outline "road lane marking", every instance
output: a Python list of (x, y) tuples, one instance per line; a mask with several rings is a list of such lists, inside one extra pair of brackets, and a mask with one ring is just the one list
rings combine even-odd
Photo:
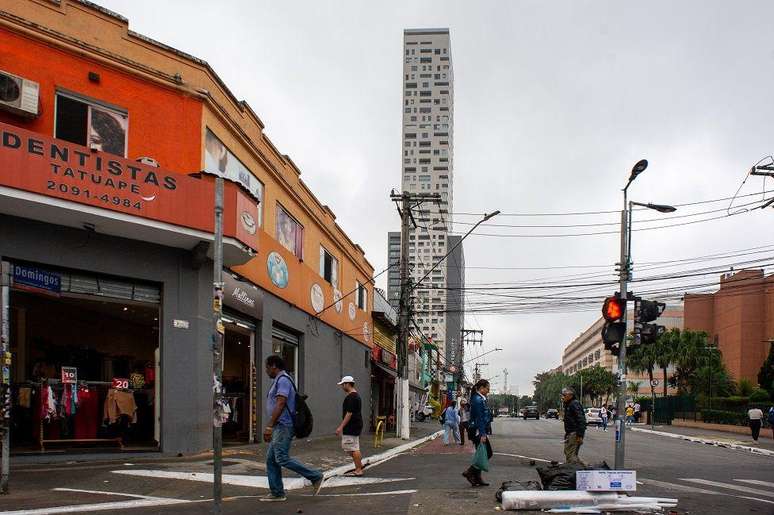
[[(397, 495), (401, 495), (412, 494), (418, 491), (414, 489), (409, 489), (407, 490), (401, 490), (381, 492), (357, 493), (328, 494), (319, 494), (315, 497), (337, 497), (366, 496), (374, 496)], [(304, 497), (312, 497), (312, 494), (305, 494)]]
[(751, 494), (760, 495), (766, 497), (774, 497), (774, 492), (761, 490), (728, 483), (725, 483), (695, 478), (680, 478), (680, 480), (704, 485), (733, 490), (740, 492)]
[[(116, 470), (111, 472), (117, 474), (144, 477), (193, 481), (209, 483), (213, 482), (213, 473), (183, 472), (156, 470)], [(336, 476), (326, 480), (324, 486), (329, 487), (355, 486), (413, 480), (415, 478), (390, 478), (368, 477), (348, 477)], [(247, 487), (269, 489), (267, 476), (224, 474), (221, 479), (224, 484)], [(283, 482), (286, 490), (292, 490), (301, 489), (312, 484), (304, 478), (285, 478)]]
[(732, 495), (725, 493), (703, 489), (695, 487), (659, 481), (657, 480), (641, 478), (646, 484), (668, 489), (697, 493), (712, 495)]
[(494, 455), (498, 455), (525, 459), (532, 460), (547, 463), (551, 463), (551, 460), (549, 460), (538, 458), (526, 456), (515, 454), (496, 452), (495, 451)]
[(746, 483), (759, 486), (766, 486), (772, 488), (774, 488), (774, 482), (770, 482), (766, 481), (750, 479), (734, 479), (734, 481)]
[(771, 504), (774, 504), (774, 501), (752, 497), (746, 496), (734, 496), (736, 497), (744, 499), (753, 500)]
[[(157, 498), (153, 499), (139, 499), (126, 501), (122, 501), (98, 503), (74, 505), (22, 510), (6, 511), (0, 512), (5, 515), (48, 515), (72, 513), (80, 513), (100, 511), (108, 511), (128, 509), (155, 507), (192, 503), (196, 501), (166, 498)], [(119, 494), (111, 493), (111, 495), (121, 495)]]
[(119, 493), (107, 491), (101, 491), (81, 489), (65, 488), (54, 488), (53, 491), (66, 492), (84, 493), (101, 495), (105, 495), (120, 496), (129, 497), (141, 499), (167, 499), (165, 498), (127, 493)]
[(641, 428), (631, 427), (630, 431), (678, 439), (720, 447), (746, 451), (755, 454), (774, 457), (774, 451), (760, 448), (743, 445), (705, 438), (697, 437), (676, 433), (672, 433), (661, 431), (657, 431)]

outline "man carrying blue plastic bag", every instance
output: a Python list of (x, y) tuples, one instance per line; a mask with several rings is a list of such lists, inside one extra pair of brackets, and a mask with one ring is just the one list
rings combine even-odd
[(487, 380), (482, 379), (476, 383), (470, 400), (471, 408), (470, 420), (468, 426), (468, 437), (474, 443), (476, 450), (471, 466), (462, 474), (474, 487), (490, 485), (482, 480), (482, 471), (489, 471), (489, 461), (493, 454), (489, 436), (491, 432), (491, 412), (487, 404), (487, 396), (491, 387)]

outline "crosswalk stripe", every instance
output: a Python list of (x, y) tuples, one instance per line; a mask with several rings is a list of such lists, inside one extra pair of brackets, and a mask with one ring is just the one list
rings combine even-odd
[(774, 488), (774, 482), (770, 482), (761, 480), (745, 479), (734, 479), (734, 481), (746, 483), (754, 485), (763, 486)]
[(720, 488), (728, 489), (746, 493), (758, 495), (766, 497), (774, 497), (774, 492), (745, 487), (739, 485), (719, 482), (695, 478), (681, 478), (681, 481), (683, 481), (710, 486), (714, 486)]
[(643, 478), (642, 480), (646, 485), (650, 485), (667, 489), (697, 493), (700, 493), (710, 495), (729, 495), (720, 492), (709, 490), (683, 485), (672, 483), (664, 482), (656, 480)]

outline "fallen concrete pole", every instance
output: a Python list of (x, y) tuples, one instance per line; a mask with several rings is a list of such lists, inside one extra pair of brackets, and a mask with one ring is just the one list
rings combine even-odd
[(502, 495), (502, 509), (507, 510), (568, 509), (577, 508), (593, 508), (609, 511), (637, 511), (630, 508), (638, 506), (646, 506), (658, 509), (665, 507), (674, 507), (677, 503), (677, 499), (642, 497), (629, 497), (620, 495), (616, 493), (606, 493), (566, 490), (564, 491), (505, 491)]

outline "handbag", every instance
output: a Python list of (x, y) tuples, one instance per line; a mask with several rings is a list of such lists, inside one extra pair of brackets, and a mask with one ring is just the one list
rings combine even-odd
[(472, 466), (477, 469), (483, 471), (489, 471), (489, 460), (488, 449), (486, 445), (479, 444), (477, 447), (473, 457)]

